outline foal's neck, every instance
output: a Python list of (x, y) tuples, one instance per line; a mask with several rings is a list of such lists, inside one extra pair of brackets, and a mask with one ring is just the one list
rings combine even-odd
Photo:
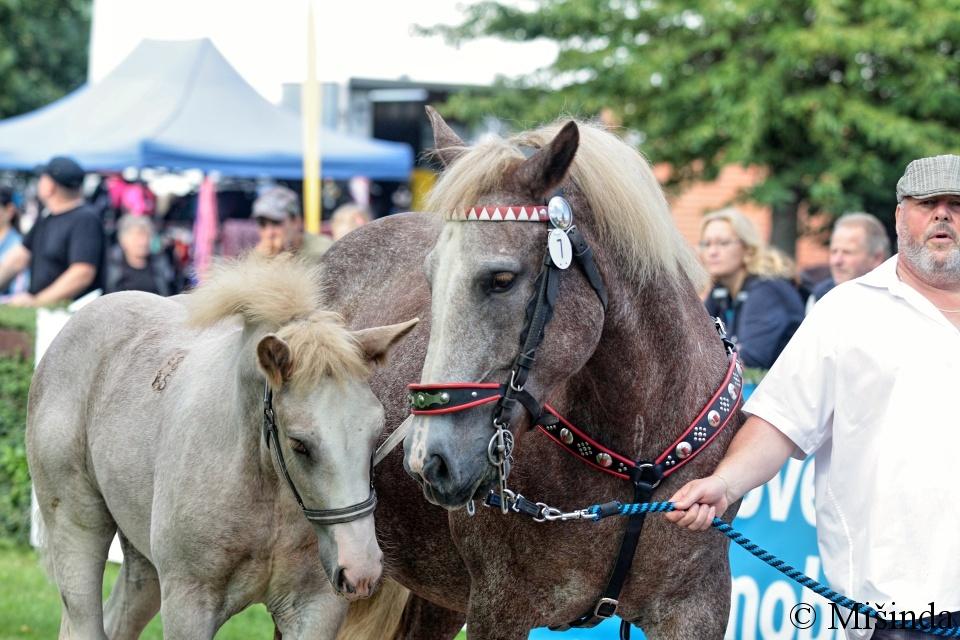
[(685, 282), (677, 287), (657, 281), (639, 288), (632, 284), (614, 285), (619, 291), (611, 291), (611, 305), (598, 348), (580, 376), (571, 382), (573, 413), (583, 411), (590, 422), (582, 424), (585, 430), (624, 455), (647, 459), (655, 458), (681, 434), (705, 404), (722, 380), (727, 364), (722, 344), (692, 286)]

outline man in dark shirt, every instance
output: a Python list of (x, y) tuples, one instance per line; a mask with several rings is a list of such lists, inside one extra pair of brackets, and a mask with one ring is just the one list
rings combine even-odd
[(42, 306), (75, 299), (102, 286), (102, 269), (104, 253), (104, 232), (101, 220), (94, 210), (84, 203), (81, 188), (84, 176), (84, 170), (72, 158), (56, 157), (41, 169), (37, 192), (48, 213), (39, 218), (25, 238), (21, 246), (9, 252), (0, 263), (0, 288), (26, 268), (31, 270), (29, 291), (11, 297), (9, 304), (17, 306)]

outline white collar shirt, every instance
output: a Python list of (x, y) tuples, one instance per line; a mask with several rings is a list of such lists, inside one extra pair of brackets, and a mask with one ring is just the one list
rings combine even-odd
[[(815, 490), (818, 543), (826, 577), (834, 589), (862, 603), (889, 611), (929, 612), (931, 601), (937, 611), (960, 611), (960, 475), (956, 456), (960, 449), (960, 412), (956, 401), (960, 386), (960, 331), (931, 302), (897, 276), (895, 255), (870, 273), (837, 287), (818, 302), (743, 409), (771, 423), (798, 446), (797, 457), (815, 454)], [(871, 631), (846, 631), (849, 638), (868, 638)]]

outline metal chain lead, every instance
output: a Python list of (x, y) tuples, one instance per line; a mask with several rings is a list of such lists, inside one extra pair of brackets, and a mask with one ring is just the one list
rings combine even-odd
[(488, 444), (488, 461), (497, 468), (498, 476), (498, 487), (501, 499), (501, 512), (505, 514), (509, 512), (509, 506), (507, 502), (507, 464), (511, 456), (513, 445), (513, 435), (499, 420), (494, 420), (495, 433)]

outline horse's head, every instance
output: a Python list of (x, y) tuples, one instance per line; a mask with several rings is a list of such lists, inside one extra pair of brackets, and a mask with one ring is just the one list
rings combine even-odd
[[(486, 208), (489, 216), (499, 207), (501, 217), (528, 219), (542, 208), (557, 190), (571, 206), (574, 221), (588, 240), (593, 213), (583, 193), (567, 175), (580, 144), (580, 133), (574, 121), (524, 140), (533, 154), (526, 158), (519, 147), (496, 140), (469, 150), (435, 112), (431, 110), (438, 152), (448, 167), (430, 203), (448, 218), (437, 243), (424, 265), (432, 292), (432, 329), (421, 381), (426, 384), (463, 383), (508, 383), (521, 345), (528, 308), (537, 291), (550, 231), (555, 226), (548, 221), (473, 221), (460, 219), (471, 207)], [(405, 466), (422, 483), (427, 500), (452, 509), (484, 494), (497, 477), (497, 470), (488, 459), (488, 446), (495, 431), (493, 424), (493, 402), (462, 411), (417, 416), (405, 445)], [(523, 388), (542, 403), (588, 361), (600, 339), (605, 319), (603, 304), (576, 262), (562, 273), (556, 305)], [(529, 425), (529, 417), (519, 404), (502, 415), (502, 423)]]
[(275, 430), (269, 445), (281, 453), (276, 458), (282, 493), (288, 491), (287, 480), (313, 526), (318, 539), (321, 562), (333, 587), (349, 598), (370, 596), (380, 577), (383, 557), (376, 540), (373, 511), (375, 500), (371, 480), (373, 452), (384, 421), (383, 407), (368, 386), (369, 365), (383, 360), (389, 348), (415, 326), (417, 321), (349, 333), (331, 313), (318, 311), (305, 320), (296, 321), (261, 339), (257, 346), (257, 362), (269, 385), (271, 400), (264, 406), (268, 417), (272, 408)]

